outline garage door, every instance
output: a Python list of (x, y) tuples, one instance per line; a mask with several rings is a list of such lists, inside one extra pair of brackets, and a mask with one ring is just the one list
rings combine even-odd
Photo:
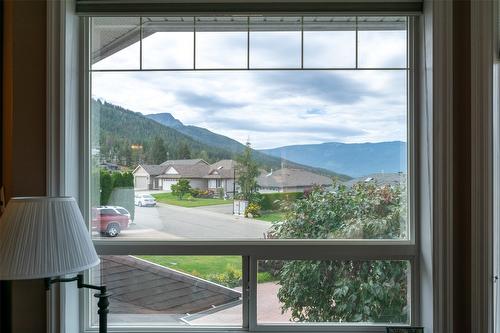
[(163, 190), (169, 192), (171, 192), (171, 186), (177, 183), (177, 180), (165, 179), (163, 181)]
[(146, 176), (136, 176), (134, 180), (135, 185), (135, 189), (146, 190), (148, 189), (148, 181)]

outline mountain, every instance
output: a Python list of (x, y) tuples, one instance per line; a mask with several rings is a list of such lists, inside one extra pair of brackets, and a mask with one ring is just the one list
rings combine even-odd
[(331, 170), (354, 177), (359, 177), (375, 173), (387, 173), (406, 172), (407, 168), (406, 157), (406, 143), (399, 141), (393, 141), (391, 142), (369, 143), (355, 143), (351, 144), (332, 142), (319, 144), (299, 145), (294, 145), (262, 150), (260, 151), (271, 156), (283, 158), (298, 163)]
[[(137, 165), (139, 160), (151, 164), (170, 159), (180, 158), (179, 153), (179, 147), (187, 146), (191, 155), (196, 156), (202, 155), (206, 159), (212, 161), (231, 158), (233, 153), (200, 142), (172, 128), (164, 126), (140, 114), (109, 103), (93, 100), (92, 105), (92, 126), (100, 131), (93, 131), (93, 140), (99, 147), (101, 157), (107, 161), (130, 166)], [(166, 156), (152, 156), (155, 139), (161, 139), (163, 150)], [(133, 150), (132, 146), (143, 146), (142, 151), (138, 152)]]
[[(223, 159), (233, 159), (244, 150), (245, 146), (237, 141), (196, 126), (186, 126), (181, 122), (168, 113), (145, 116), (138, 112), (131, 111), (110, 103), (93, 100), (92, 105), (92, 127), (100, 129), (93, 132), (94, 149), (98, 149), (102, 160), (132, 167), (136, 166), (139, 162), (149, 164), (158, 164), (168, 159), (182, 159), (187, 157), (180, 155), (187, 149), (190, 154), (190, 158), (202, 158), (211, 163)], [(258, 151), (254, 150), (253, 157), (260, 166), (266, 169), (278, 169), (283, 166), (300, 168), (329, 176), (335, 176), (342, 180), (347, 180), (351, 177), (328, 170), (303, 165), (267, 155)], [(157, 149), (159, 138), (162, 143), (164, 149)], [(137, 150), (132, 147), (142, 146), (144, 148)]]
[[(169, 113), (161, 113), (157, 114), (151, 114), (145, 116), (165, 126), (172, 128), (184, 134), (197, 141), (208, 145), (214, 147), (228, 151), (234, 154), (240, 154), (245, 149), (245, 145), (233, 139), (210, 131), (204, 128), (190, 125), (185, 125)], [(268, 168), (278, 169), (284, 166), (304, 169), (329, 176), (336, 176), (343, 180), (350, 179), (345, 175), (338, 173), (335, 170), (315, 167), (307, 164), (299, 163), (284, 159), (274, 157), (268, 154), (265, 154), (257, 150), (254, 150), (253, 157), (259, 164)]]
[[(173, 128), (182, 133), (196, 140), (214, 147), (225, 149), (234, 153), (240, 153), (244, 150), (244, 145), (237, 141), (228, 137), (214, 133), (204, 128), (190, 125), (184, 125), (182, 122), (175, 118), (169, 113), (160, 113), (156, 114), (145, 115), (150, 119), (152, 119), (161, 124), (168, 127)], [(267, 158), (264, 154), (263, 158)]]

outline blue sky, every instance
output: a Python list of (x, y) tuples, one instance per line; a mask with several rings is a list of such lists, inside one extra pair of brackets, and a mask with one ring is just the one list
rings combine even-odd
[[(343, 142), (373, 142), (406, 140), (406, 74), (405, 70), (349, 71), (240, 71), (120, 72), (95, 72), (92, 76), (92, 96), (144, 114), (168, 112), (185, 124), (199, 126), (243, 142), (249, 138), (254, 148), (261, 149), (296, 144), (306, 144), (336, 141)], [(153, 34), (143, 41), (143, 66), (151, 68), (188, 66), (192, 64), (192, 36), (187, 33)], [(229, 33), (208, 33), (204, 36), (197, 36), (197, 64), (204, 67), (246, 66), (246, 41), (239, 32)], [(305, 40), (304, 63), (313, 66), (336, 64), (341, 67), (352, 66), (354, 45), (351, 32), (315, 33)], [(272, 33), (254, 37), (251, 49), (251, 65), (256, 66), (295, 66), (300, 64), (300, 39), (292, 33)], [(404, 32), (371, 32), (359, 35), (359, 64), (368, 67), (380, 66), (399, 67), (404, 61)], [(135, 44), (94, 65), (94, 69), (129, 69), (138, 67), (138, 45)]]

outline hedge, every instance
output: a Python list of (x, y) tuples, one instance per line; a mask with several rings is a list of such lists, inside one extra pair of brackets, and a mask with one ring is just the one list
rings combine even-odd
[(282, 202), (287, 201), (294, 201), (298, 199), (302, 199), (304, 194), (301, 192), (290, 192), (286, 193), (267, 193), (261, 194), (262, 200), (260, 203), (261, 209), (265, 211), (272, 210), (280, 210)]

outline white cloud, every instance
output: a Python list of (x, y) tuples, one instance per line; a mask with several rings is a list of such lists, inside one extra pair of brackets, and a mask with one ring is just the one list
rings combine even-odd
[[(374, 142), (398, 140), (406, 140), (406, 71), (218, 71), (134, 72), (94, 72), (92, 76), (92, 96), (143, 114), (169, 112), (185, 124), (199, 126), (243, 142), (250, 138), (255, 148), (271, 148), (284, 145), (317, 143), (333, 141), (348, 142)], [(160, 43), (156, 49), (149, 43), (147, 59), (154, 59), (155, 64), (166, 63), (166, 58), (173, 59), (175, 63), (183, 62), (181, 58), (175, 59), (172, 49), (189, 50), (189, 37), (184, 40), (178, 39), (170, 44)], [(101, 69), (105, 65), (120, 69), (122, 59), (135, 54), (135, 44), (96, 65)], [(203, 47), (211, 64), (217, 62), (213, 55), (221, 51), (216, 42), (223, 48), (224, 43), (231, 44), (231, 38), (224, 40), (211, 35), (212, 43), (206, 42)], [(399, 57), (399, 49), (388, 48), (394, 55), (387, 64), (394, 64)], [(373, 34), (370, 43), (375, 44), (383, 39), (382, 35)], [(401, 38), (393, 34), (390, 40), (391, 45), (397, 45)], [(241, 44), (236, 53), (228, 53), (227, 58), (241, 53)], [(320, 36), (316, 35), (314, 43), (321, 45)], [(162, 38), (166, 36), (154, 35), (144, 39)], [(238, 37), (234, 37), (234, 43), (242, 44)], [(286, 44), (276, 49), (287, 50)], [(369, 62), (374, 61), (375, 55), (370, 55)], [(317, 55), (314, 62), (325, 57)], [(239, 63), (234, 58), (227, 63)], [(338, 55), (344, 57), (348, 50)], [(283, 58), (287, 54), (279, 52)], [(126, 59), (126, 63), (130, 63), (131, 59)]]

